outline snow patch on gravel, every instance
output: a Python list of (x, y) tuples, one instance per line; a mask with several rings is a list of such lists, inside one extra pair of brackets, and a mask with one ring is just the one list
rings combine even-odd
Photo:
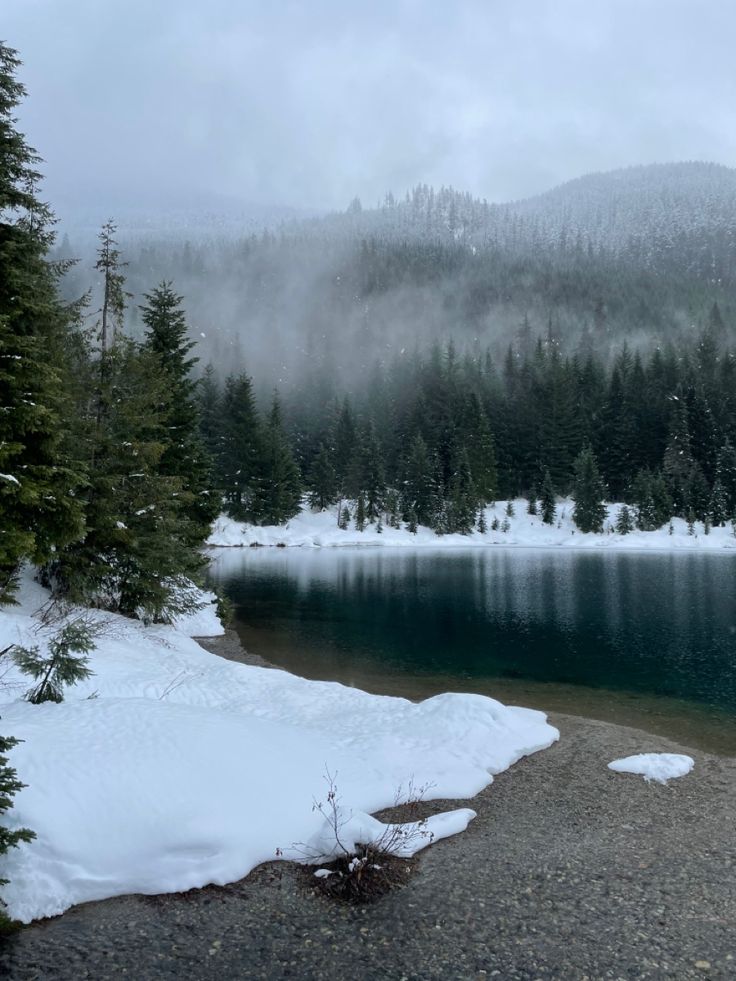
[(668, 780), (681, 777), (689, 773), (694, 768), (694, 760), (689, 756), (680, 754), (660, 753), (643, 753), (615, 760), (608, 764), (608, 768), (616, 772), (629, 773), (643, 776), (647, 782), (653, 781), (665, 784)]

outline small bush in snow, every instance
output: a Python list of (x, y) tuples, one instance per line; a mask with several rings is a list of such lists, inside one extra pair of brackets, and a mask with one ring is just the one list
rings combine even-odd
[(412, 870), (411, 860), (404, 857), (431, 843), (434, 836), (427, 826), (427, 820), (416, 820), (418, 806), (429, 789), (429, 785), (415, 789), (410, 782), (407, 794), (403, 794), (401, 786), (396, 793), (394, 806), (408, 808), (408, 822), (387, 824), (383, 833), (372, 842), (352, 844), (345, 840), (345, 831), (352, 815), (342, 808), (334, 775), (327, 773), (328, 792), (324, 801), (315, 801), (312, 808), (322, 815), (327, 823), (334, 857), (331, 862), (323, 863), (324, 856), (312, 854), (302, 846), (296, 846), (306, 864), (321, 866), (313, 874), (313, 880), (319, 890), (332, 897), (358, 904), (374, 900), (396, 887), (405, 883)]
[(17, 645), (13, 650), (13, 659), (21, 672), (32, 677), (36, 684), (29, 689), (24, 697), (34, 705), (49, 701), (58, 703), (62, 701), (64, 688), (91, 677), (92, 671), (87, 667), (88, 659), (85, 655), (94, 649), (94, 627), (80, 618), (67, 624), (49, 642), (47, 654), (42, 653), (38, 647), (27, 648)]

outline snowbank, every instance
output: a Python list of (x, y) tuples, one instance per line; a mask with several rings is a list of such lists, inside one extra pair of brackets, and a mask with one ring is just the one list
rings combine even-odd
[(664, 784), (670, 779), (678, 778), (687, 774), (693, 769), (694, 761), (691, 757), (679, 754), (657, 753), (644, 753), (616, 760), (608, 764), (608, 768), (617, 772), (630, 773), (643, 776), (647, 782), (654, 781)]
[[(1, 892), (12, 916), (24, 921), (60, 913), (76, 903), (132, 892), (160, 893), (235, 880), (299, 842), (330, 845), (323, 818), (311, 805), (326, 794), (325, 767), (333, 774), (351, 827), (377, 827), (369, 813), (394, 803), (398, 787), (431, 785), (430, 798), (468, 798), (521, 757), (549, 746), (559, 735), (539, 711), (508, 707), (480, 695), (445, 694), (415, 704), (404, 699), (376, 696), (336, 684), (307, 681), (283, 672), (234, 664), (205, 651), (186, 635), (189, 630), (201, 631), (203, 619), (175, 627), (147, 627), (112, 615), (92, 614), (103, 628), (90, 662), (95, 676), (68, 691), (64, 704), (29, 705), (21, 697), (29, 682), (8, 665), (0, 673), (1, 731), (25, 741), (11, 751), (11, 760), (27, 787), (18, 794), (6, 823), (33, 828), (38, 838), (8, 853), (2, 874), (12, 881)], [(0, 615), (0, 649), (11, 643), (44, 645), (47, 635), (31, 614), (47, 598), (38, 585), (25, 581), (20, 606)], [(473, 813), (465, 809), (435, 819), (432, 829), (438, 837), (463, 829)]]
[[(362, 546), (445, 547), (492, 546), (556, 547), (578, 549), (600, 548), (670, 550), (736, 550), (736, 539), (731, 526), (713, 528), (705, 536), (703, 525), (696, 522), (695, 535), (689, 535), (687, 524), (683, 519), (673, 518), (671, 535), (668, 526), (649, 532), (634, 531), (626, 535), (619, 535), (613, 531), (621, 504), (607, 504), (606, 532), (599, 534), (581, 534), (572, 521), (574, 503), (570, 500), (558, 502), (555, 526), (544, 525), (540, 516), (527, 514), (527, 500), (512, 501), (514, 516), (506, 516), (507, 501), (499, 501), (484, 511), (488, 530), (484, 534), (474, 531), (467, 536), (458, 534), (439, 536), (429, 528), (420, 526), (415, 535), (405, 528), (395, 529), (384, 526), (380, 534), (374, 525), (367, 525), (362, 533), (355, 530), (353, 520), (347, 530), (338, 529), (336, 507), (316, 513), (306, 508), (283, 526), (257, 526), (236, 522), (223, 514), (216, 520), (207, 544), (213, 547), (252, 546), (301, 546), (305, 547)], [(498, 521), (499, 529), (491, 530), (494, 519)], [(504, 521), (508, 521), (508, 531), (501, 531)]]

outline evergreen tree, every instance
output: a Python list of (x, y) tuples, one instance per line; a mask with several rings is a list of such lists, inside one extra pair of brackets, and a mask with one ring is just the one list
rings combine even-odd
[(273, 525), (283, 524), (299, 512), (301, 500), (301, 483), (298, 469), (282, 426), (279, 398), (274, 394), (271, 411), (262, 430), (258, 477), (253, 494), (252, 507), (255, 520), (262, 524)]
[(205, 560), (191, 545), (193, 537), (186, 514), (182, 512), (181, 479), (161, 473), (159, 466), (166, 444), (166, 414), (160, 410), (167, 398), (158, 360), (149, 352), (120, 334), (105, 355), (106, 367), (102, 396), (103, 414), (88, 420), (89, 479), (84, 492), (86, 531), (84, 539), (57, 550), (49, 567), (49, 578), (58, 592), (72, 601), (111, 609), (128, 616), (164, 621), (195, 608), (198, 601), (191, 580), (197, 578)]
[[(25, 828), (8, 828), (3, 822), (4, 815), (13, 807), (13, 798), (25, 785), (19, 780), (15, 768), (10, 765), (8, 754), (20, 741), (14, 738), (0, 736), (0, 859), (12, 848), (16, 847), (22, 842), (29, 842), (35, 838), (35, 833)], [(7, 920), (7, 916), (3, 912), (2, 903), (0, 899), (0, 929)], [(0, 877), (0, 886), (6, 885), (8, 880)]]
[(630, 509), (625, 503), (619, 511), (616, 522), (615, 527), (616, 532), (621, 535), (626, 535), (634, 530), (634, 521)]
[[(224, 429), (223, 422), (223, 408), (220, 387), (217, 382), (213, 366), (208, 364), (201, 379), (198, 392), (199, 406), (200, 431), (207, 451), (214, 462), (213, 465), (216, 469), (221, 454), (221, 443)], [(213, 483), (218, 484), (220, 476), (215, 468), (213, 475)]]
[(332, 462), (332, 457), (326, 445), (322, 442), (318, 453), (314, 459), (310, 472), (309, 479), (310, 490), (309, 497), (310, 506), (323, 511), (337, 500), (337, 478)]
[(366, 511), (368, 518), (371, 523), (376, 520), (383, 507), (384, 497), (386, 489), (382, 455), (380, 447), (373, 423), (371, 422), (365, 435), (363, 447), (363, 470), (364, 484), (362, 488), (366, 495)]
[(597, 462), (591, 448), (587, 446), (580, 453), (576, 459), (574, 465), (575, 477), (572, 496), (575, 503), (573, 519), (578, 528), (583, 532), (602, 532), (606, 511), (603, 501), (605, 494), (605, 488), (599, 472)]
[(132, 295), (125, 291), (125, 276), (123, 269), (129, 264), (122, 261), (115, 237), (117, 230), (114, 220), (109, 220), (103, 225), (98, 237), (99, 243), (95, 268), (103, 274), (102, 291), (102, 304), (99, 312), (100, 318), (99, 342), (102, 355), (100, 362), (101, 371), (104, 377), (105, 353), (114, 343), (117, 331), (122, 330), (126, 304), (126, 300)]
[(462, 450), (459, 455), (455, 469), (450, 482), (446, 504), (446, 515), (443, 530), (448, 533), (468, 534), (474, 526), (478, 502), (466, 451)]
[(48, 654), (44, 655), (37, 646), (30, 648), (15, 646), (12, 653), (14, 662), (22, 673), (30, 675), (37, 684), (26, 693), (26, 699), (34, 705), (48, 701), (59, 703), (63, 701), (63, 689), (91, 676), (86, 655), (94, 649), (93, 632), (89, 625), (81, 621), (72, 621), (64, 626), (50, 641)]
[(673, 405), (669, 437), (664, 456), (664, 471), (676, 513), (682, 515), (690, 508), (689, 493), (689, 484), (695, 462), (692, 453), (690, 432), (686, 405), (683, 399), (677, 398)]
[(400, 499), (403, 519), (408, 522), (410, 513), (414, 513), (418, 524), (430, 526), (433, 515), (433, 503), (436, 487), (432, 465), (427, 447), (421, 435), (417, 433), (412, 442), (404, 465)]
[(211, 523), (219, 512), (220, 504), (216, 494), (212, 492), (212, 461), (205, 449), (200, 430), (200, 404), (197, 397), (197, 384), (191, 376), (198, 359), (189, 356), (195, 344), (189, 340), (185, 316), (182, 306), (183, 298), (174, 292), (170, 283), (164, 282), (144, 297), (148, 303), (141, 308), (145, 334), (145, 344), (158, 360), (162, 376), (164, 400), (160, 408), (165, 421), (165, 444), (158, 467), (160, 474), (178, 478), (181, 482), (181, 511), (188, 519), (192, 546), (201, 545), (208, 535)]
[(549, 470), (546, 470), (544, 476), (541, 492), (541, 511), (543, 524), (554, 525), (556, 514), (556, 497), (554, 488)]
[(710, 519), (715, 527), (725, 526), (728, 514), (728, 504), (726, 494), (719, 477), (715, 479), (713, 486), (708, 511)]
[(255, 486), (259, 476), (259, 463), (262, 452), (262, 442), (261, 425), (256, 408), (251, 379), (245, 373), (235, 377), (229, 377), (226, 382), (223, 403), (224, 422), (219, 465), (227, 512), (233, 519), (241, 521), (252, 521), (255, 517), (253, 506)]
[(366, 505), (364, 493), (360, 492), (357, 499), (356, 516), (356, 530), (359, 532), (363, 532), (366, 524)]
[(343, 402), (335, 427), (332, 439), (333, 451), (331, 464), (335, 471), (336, 491), (341, 495), (348, 494), (348, 476), (351, 464), (356, 450), (357, 440), (356, 427), (350, 403), (346, 396)]
[(77, 492), (84, 482), (84, 469), (66, 435), (69, 407), (66, 379), (68, 337), (78, 310), (64, 307), (59, 298), (58, 283), (65, 266), (48, 262), (47, 255), (53, 241), (51, 212), (37, 197), (39, 157), (16, 129), (14, 111), (26, 92), (15, 76), (19, 63), (16, 52), (0, 41), (0, 278), (0, 404), (5, 408), (0, 417), (0, 603), (11, 601), (18, 565), (27, 557), (38, 563), (47, 560), (53, 548), (73, 540), (82, 533), (82, 508)]

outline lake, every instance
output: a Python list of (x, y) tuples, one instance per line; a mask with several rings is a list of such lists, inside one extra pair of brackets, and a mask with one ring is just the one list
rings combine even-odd
[(597, 553), (532, 549), (419, 549), (369, 548), (212, 549), (211, 581), (220, 584), (236, 607), (236, 627), (246, 648), (280, 666), (307, 677), (334, 680), (379, 692), (417, 698), (445, 690), (477, 691), (513, 703), (633, 725), (706, 750), (736, 755), (736, 568), (733, 555), (612, 552)]

